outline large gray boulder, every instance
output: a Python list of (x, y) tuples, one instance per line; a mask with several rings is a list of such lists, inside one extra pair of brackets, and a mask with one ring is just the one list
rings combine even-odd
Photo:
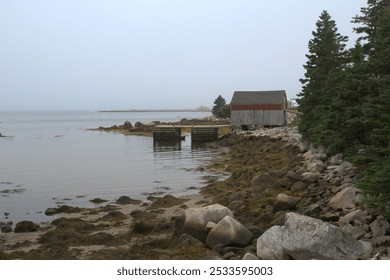
[(320, 220), (294, 213), (287, 213), (282, 238), (282, 246), (285, 252), (294, 259), (318, 259), (341, 260), (355, 260), (364, 253), (363, 245), (358, 241), (345, 233), (335, 226), (327, 223)]
[(283, 247), (281, 245), (281, 240), (283, 233), (284, 227), (278, 226), (273, 226), (265, 232), (258, 238), (257, 243), (257, 255), (260, 259), (267, 260), (283, 260), (287, 259), (287, 255), (284, 251)]
[(190, 208), (185, 211), (182, 216), (181, 216), (176, 219), (175, 226), (176, 230), (179, 234), (186, 233), (204, 242), (206, 241), (207, 233), (207, 225), (209, 222), (218, 223), (226, 216), (234, 217), (232, 211), (228, 208), (219, 204), (215, 204), (207, 206), (200, 208)]
[(243, 247), (247, 245), (252, 241), (253, 235), (250, 231), (239, 222), (230, 216), (225, 216), (222, 220), (213, 227), (209, 233), (206, 240), (206, 245), (208, 248), (212, 248), (217, 245), (221, 244), (224, 246), (234, 246)]

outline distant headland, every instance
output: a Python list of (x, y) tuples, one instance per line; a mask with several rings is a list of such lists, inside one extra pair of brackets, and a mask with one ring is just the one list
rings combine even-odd
[(120, 110), (100, 110), (97, 112), (103, 112), (105, 113), (110, 112), (114, 113), (121, 112), (119, 113), (126, 112), (211, 112), (211, 109), (207, 107), (203, 106), (200, 107), (192, 109), (140, 109)]

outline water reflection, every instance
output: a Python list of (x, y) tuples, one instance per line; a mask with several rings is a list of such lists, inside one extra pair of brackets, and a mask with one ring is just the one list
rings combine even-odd
[(191, 145), (191, 150), (196, 151), (209, 151), (211, 149), (210, 144), (211, 143), (205, 142), (192, 142)]
[(181, 151), (182, 147), (181, 146), (181, 141), (154, 141), (153, 145), (154, 153), (166, 152), (173, 151)]

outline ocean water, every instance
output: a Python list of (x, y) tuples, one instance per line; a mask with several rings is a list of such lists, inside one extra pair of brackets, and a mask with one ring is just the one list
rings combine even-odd
[(204, 182), (204, 176), (209, 174), (196, 171), (197, 167), (209, 160), (215, 155), (216, 151), (206, 147), (194, 148), (189, 138), (179, 144), (159, 145), (154, 144), (152, 137), (136, 136), (127, 136), (120, 134), (85, 130), (91, 128), (123, 124), (127, 120), (133, 123), (156, 120), (165, 121), (177, 121), (183, 118), (195, 118), (209, 116), (208, 112), (123, 112), (119, 113), (105, 112), (0, 112), (0, 133), (8, 137), (0, 137), (0, 222), (25, 220), (42, 221), (49, 219), (43, 214), (47, 208), (65, 204), (74, 206), (91, 207), (95, 205), (88, 201), (97, 197), (113, 201), (123, 195), (145, 200), (150, 194), (159, 195), (170, 194), (178, 196), (194, 193)]

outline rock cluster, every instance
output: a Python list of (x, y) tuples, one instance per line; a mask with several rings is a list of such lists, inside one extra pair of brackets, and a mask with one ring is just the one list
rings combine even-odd
[[(277, 193), (273, 207), (273, 212), (286, 211), (293, 211), (322, 221), (332, 226), (332, 231), (337, 229), (355, 240), (359, 240), (365, 251), (360, 255), (347, 255), (347, 259), (376, 257), (382, 259), (390, 259), (390, 223), (377, 209), (369, 209), (361, 203), (364, 198), (363, 193), (352, 184), (357, 172), (355, 167), (350, 163), (344, 160), (341, 154), (328, 158), (322, 149), (317, 149), (303, 142), (297, 130), (293, 128), (278, 128), (259, 130), (244, 134), (247, 135), (261, 137), (268, 137), (279, 140), (285, 143), (299, 147), (303, 161), (300, 168), (295, 170), (291, 170), (277, 179), (284, 182), (281, 184), (289, 194)], [(287, 236), (289, 222), (292, 218), (291, 214), (286, 214), (284, 227), (272, 228), (264, 233), (264, 240), (270, 243), (269, 236)], [(271, 252), (277, 254), (278, 258), (285, 258), (286, 254), (290, 257), (302, 259), (302, 255), (291, 254), (289, 247), (282, 247), (286, 244), (280, 244), (283, 250)], [(311, 255), (305, 253), (305, 256), (312, 258), (332, 258), (331, 255)], [(259, 176), (267, 182), (265, 174), (260, 174), (252, 180), (258, 180)], [(343, 259), (344, 257), (338, 255), (335, 259)], [(300, 216), (299, 220), (306, 219)], [(311, 245), (318, 249), (317, 245)]]

